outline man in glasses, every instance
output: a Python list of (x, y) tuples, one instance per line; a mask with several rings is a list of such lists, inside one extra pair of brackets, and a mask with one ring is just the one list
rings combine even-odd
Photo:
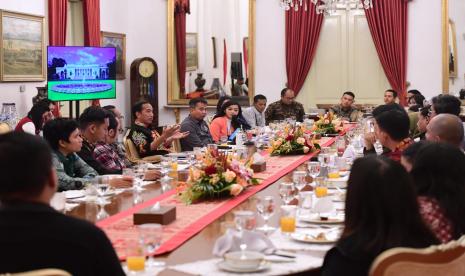
[(288, 88), (284, 88), (281, 92), (281, 100), (270, 104), (265, 112), (266, 125), (273, 121), (278, 120), (284, 120), (290, 118), (292, 118), (302, 123), (305, 112), (302, 104), (295, 101), (295, 93), (292, 89)]

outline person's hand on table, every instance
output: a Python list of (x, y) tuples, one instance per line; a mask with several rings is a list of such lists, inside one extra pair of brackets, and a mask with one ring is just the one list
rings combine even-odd
[(124, 176), (110, 179), (109, 183), (111, 187), (116, 188), (129, 188), (133, 186), (134, 178), (131, 176)]
[(144, 177), (144, 180), (154, 181), (159, 179), (160, 177), (161, 179), (161, 172), (158, 170), (147, 170)]

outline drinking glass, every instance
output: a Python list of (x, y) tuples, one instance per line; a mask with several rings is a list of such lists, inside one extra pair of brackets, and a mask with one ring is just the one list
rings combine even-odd
[(147, 165), (145, 164), (139, 164), (138, 166), (134, 167), (134, 174), (135, 184), (134, 186), (136, 190), (141, 191), (145, 189), (142, 187), (143, 180), (144, 180), (147, 169)]
[(306, 171), (295, 171), (293, 174), (293, 182), (299, 193), (306, 185), (306, 179), (305, 179), (307, 175)]
[(308, 162), (308, 168), (309, 174), (312, 178), (312, 181), (315, 182), (315, 178), (319, 176), (321, 171), (321, 167), (320, 162), (316, 161), (310, 161), (312, 162)]
[(274, 197), (272, 196), (266, 196), (262, 198), (258, 198), (256, 204), (257, 210), (258, 212), (264, 220), (264, 225), (261, 227), (256, 229), (263, 232), (267, 234), (275, 230), (275, 228), (268, 225), (268, 221), (271, 216), (273, 216), (275, 210), (275, 206)]
[(338, 136), (336, 140), (337, 155), (340, 157), (342, 157), (345, 151), (346, 145), (345, 138), (341, 136)]
[(318, 198), (327, 196), (328, 190), (325, 179), (324, 177), (317, 177), (316, 179), (315, 196), (318, 197)]
[(296, 224), (296, 218), (297, 206), (291, 205), (284, 205), (282, 206), (281, 207), (281, 213), (280, 224), (281, 232), (286, 235), (290, 235), (291, 233), (295, 232)]
[(221, 145), (226, 144), (227, 144), (228, 140), (228, 136), (221, 136), (220, 139), (220, 143)]
[(162, 237), (163, 231), (162, 225), (153, 223), (143, 224), (138, 227), (141, 239), (146, 248), (146, 251), (148, 256), (148, 260), (147, 265), (150, 267), (164, 267), (166, 262), (160, 261), (155, 261), (153, 256), (158, 248), (160, 247), (162, 241)]
[(244, 253), (247, 247), (247, 245), (244, 238), (244, 231), (247, 230), (252, 231), (255, 229), (255, 225), (256, 223), (254, 213), (251, 211), (237, 211), (233, 213), (235, 217), (234, 220), (236, 229), (238, 230), (241, 238), (241, 242), (240, 246), (241, 252), (241, 259), (245, 259), (246, 257), (245, 253)]
[(196, 160), (198, 161), (202, 160), (203, 156), (202, 149), (201, 147), (194, 147), (193, 150), (194, 155)]
[(318, 159), (322, 167), (326, 167), (330, 164), (331, 160), (331, 156), (329, 154), (325, 153), (321, 153), (318, 155)]
[(279, 193), (281, 197), (281, 198), (285, 204), (285, 205), (289, 205), (292, 200), (293, 200), (294, 196), (294, 184), (291, 182), (284, 182), (279, 184)]
[(299, 200), (299, 215), (301, 216), (310, 215), (311, 209), (313, 205), (313, 196), (314, 192), (310, 191), (301, 191), (299, 195), (300, 199)]
[(171, 163), (170, 165), (171, 159), (172, 158), (166, 157), (162, 157), (161, 160), (160, 165), (162, 166), (161, 171), (162, 175), (165, 176), (167, 175), (170, 169)]
[(379, 140), (375, 140), (377, 141), (373, 144), (375, 145), (373, 145), (377, 155), (381, 155), (383, 152), (383, 146), (380, 142)]
[(162, 193), (164, 193), (170, 190), (171, 190), (172, 186), (171, 185), (173, 178), (170, 177), (166, 175), (160, 179), (161, 189), (162, 187)]
[(132, 239), (125, 242), (126, 257), (126, 261), (127, 267), (131, 275), (136, 274), (141, 271), (145, 270), (145, 257), (143, 244), (141, 243), (139, 239)]
[(98, 176), (93, 179), (93, 185), (97, 193), (98, 198), (97, 201), (99, 205), (104, 205), (108, 204), (104, 197), (106, 194), (110, 186), (109, 184), (110, 180), (111, 179), (107, 176)]
[(339, 172), (339, 168), (336, 166), (329, 166), (328, 168), (328, 172), (327, 177), (330, 178), (339, 178), (340, 176)]

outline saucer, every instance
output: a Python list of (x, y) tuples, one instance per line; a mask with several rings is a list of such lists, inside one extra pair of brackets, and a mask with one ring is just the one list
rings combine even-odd
[(217, 263), (217, 267), (225, 271), (237, 273), (250, 273), (263, 271), (269, 269), (271, 265), (270, 264), (270, 263), (265, 261), (261, 263), (258, 267), (254, 268), (244, 268), (232, 267), (224, 260)]
[(316, 239), (314, 235), (309, 234), (305, 233), (293, 233), (292, 235), (291, 233), (291, 238), (294, 240), (301, 242), (317, 244), (332, 244), (336, 242), (338, 240), (328, 239), (329, 238), (323, 239)]

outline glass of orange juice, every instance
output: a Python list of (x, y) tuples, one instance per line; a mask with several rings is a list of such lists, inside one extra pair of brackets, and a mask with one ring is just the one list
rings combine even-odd
[(281, 213), (280, 224), (281, 232), (286, 235), (290, 235), (291, 233), (295, 232), (296, 226), (296, 220), (297, 206), (293, 205), (284, 205), (282, 206), (281, 207)]
[(126, 261), (127, 267), (130, 272), (135, 272), (144, 271), (145, 269), (145, 253), (143, 244), (139, 240), (133, 239), (135, 240), (130, 240), (126, 242)]
[(317, 177), (316, 179), (315, 196), (319, 198), (327, 196), (328, 192), (328, 189), (324, 177)]
[(329, 166), (328, 169), (328, 178), (340, 178), (339, 169), (337, 166)]

